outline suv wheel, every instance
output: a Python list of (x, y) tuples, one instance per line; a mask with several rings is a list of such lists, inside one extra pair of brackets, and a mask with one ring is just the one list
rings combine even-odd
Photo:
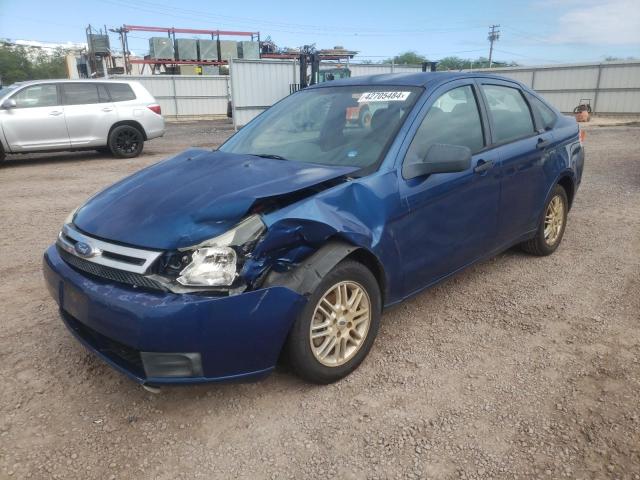
[(137, 128), (129, 125), (121, 125), (114, 128), (109, 135), (108, 146), (111, 152), (115, 157), (122, 158), (130, 158), (138, 156), (142, 151), (144, 143), (144, 138), (141, 131)]
[(361, 264), (353, 261), (344, 261), (337, 265), (320, 283), (309, 299), (305, 308), (293, 327), (287, 342), (290, 363), (295, 371), (303, 378), (314, 383), (325, 384), (336, 381), (346, 376), (358, 367), (370, 350), (378, 331), (381, 313), (381, 296), (377, 281), (370, 271)]
[(539, 256), (544, 256), (549, 255), (555, 251), (561, 242), (565, 229), (567, 221), (568, 205), (568, 199), (564, 188), (557, 184), (545, 206), (544, 213), (535, 236), (531, 239), (521, 244), (522, 249), (528, 253)]

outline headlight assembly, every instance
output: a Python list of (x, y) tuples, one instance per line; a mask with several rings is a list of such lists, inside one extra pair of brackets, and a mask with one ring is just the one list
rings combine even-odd
[(258, 215), (252, 215), (224, 234), (201, 243), (187, 250), (193, 251), (191, 258), (191, 262), (181, 271), (177, 280), (181, 285), (193, 287), (224, 287), (232, 285), (238, 274), (238, 255), (239, 247), (250, 245), (258, 239), (265, 229), (265, 225)]

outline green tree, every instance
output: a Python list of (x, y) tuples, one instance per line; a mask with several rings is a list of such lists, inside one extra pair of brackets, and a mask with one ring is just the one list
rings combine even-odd
[(38, 79), (57, 78), (66, 78), (67, 75), (65, 61), (65, 57), (68, 52), (60, 48), (48, 54), (44, 49), (14, 45), (7, 43), (2, 43), (0, 46), (0, 75), (2, 78), (2, 84), (7, 85), (19, 81)]
[[(453, 56), (449, 57), (445, 57), (438, 62), (437, 69), (441, 71), (452, 70), (474, 69), (489, 68), (489, 60), (485, 57), (479, 57), (475, 59), (465, 59)], [(517, 62), (510, 62), (492, 61), (492, 67), (496, 68), (501, 67), (518, 66)]]
[(425, 56), (421, 55), (414, 51), (406, 51), (393, 57), (382, 61), (385, 63), (390, 63), (412, 65), (417, 65), (422, 63), (428, 61)]

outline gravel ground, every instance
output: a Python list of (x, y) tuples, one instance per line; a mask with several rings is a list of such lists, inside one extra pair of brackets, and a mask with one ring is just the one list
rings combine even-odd
[(227, 478), (275, 479), (326, 478), (354, 479), (377, 478), (599, 478), (640, 479), (640, 157), (636, 142), (640, 127), (587, 127), (587, 166), (561, 248), (551, 257), (536, 258), (511, 250), (478, 265), (386, 312), (378, 339), (368, 359), (349, 378), (324, 388), (305, 384), (283, 370), (258, 383), (166, 388), (158, 395), (151, 395), (86, 352), (66, 331), (42, 282), (41, 253), (53, 241), (66, 214), (95, 191), (187, 145), (211, 146), (220, 142), (232, 131), (223, 121), (171, 125), (165, 138), (148, 143), (141, 158), (122, 161), (92, 152), (15, 158), (0, 170), (1, 267), (0, 298), (0, 478), (128, 479)]

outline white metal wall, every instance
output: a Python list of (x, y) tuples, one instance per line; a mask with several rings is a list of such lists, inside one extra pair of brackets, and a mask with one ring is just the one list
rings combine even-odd
[(119, 77), (138, 81), (153, 95), (161, 106), (163, 115), (169, 118), (209, 117), (214, 116), (226, 116), (229, 97), (229, 76), (207, 76), (165, 75), (143, 76), (132, 76), (128, 75)]
[(267, 108), (291, 93), (291, 84), (299, 84), (299, 65), (293, 60), (233, 60), (230, 66), (231, 87), (234, 125), (238, 127), (244, 125)]
[(538, 92), (563, 112), (572, 112), (581, 99), (591, 99), (592, 110), (596, 113), (607, 114), (640, 114), (640, 62), (634, 61), (627, 62), (615, 62), (535, 67), (519, 67), (486, 69), (477, 71), (489, 72), (515, 79), (522, 82)]
[(417, 73), (422, 71), (420, 65), (403, 65), (381, 64), (349, 64), (348, 67), (351, 72), (352, 77), (358, 76), (382, 74), (395, 73)]

